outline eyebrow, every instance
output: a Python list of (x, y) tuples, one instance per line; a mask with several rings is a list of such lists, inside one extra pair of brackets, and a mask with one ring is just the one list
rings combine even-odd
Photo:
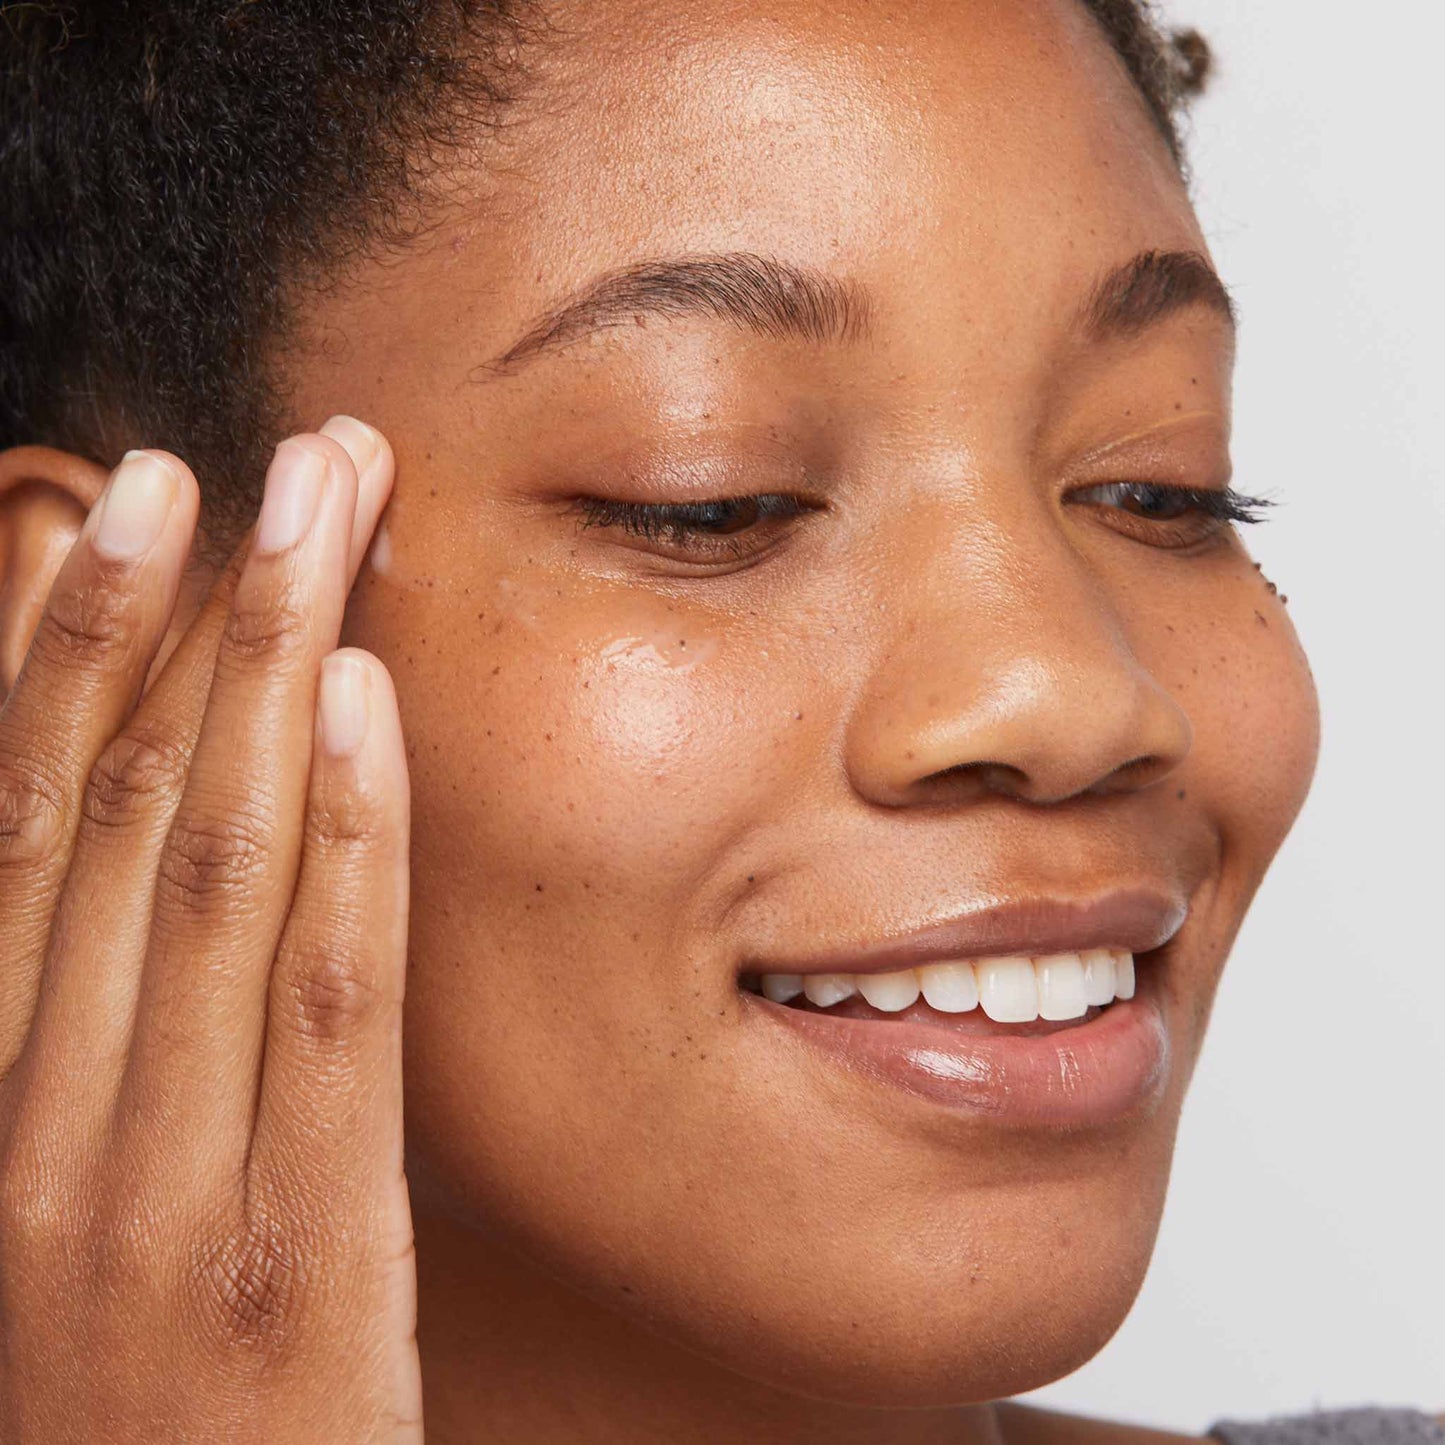
[(866, 289), (858, 282), (749, 252), (699, 254), (646, 261), (604, 274), (565, 301), (547, 310), (502, 354), (477, 369), (500, 376), (512, 374), (527, 362), (593, 333), (647, 316), (670, 317), (700, 316), (723, 320), (766, 337), (825, 343), (850, 342), (869, 334), (872, 307)]
[(1134, 336), (1190, 308), (1202, 306), (1218, 315), (1233, 331), (1237, 326), (1237, 310), (1231, 295), (1207, 258), (1199, 252), (1149, 250), (1107, 273), (1096, 285), (1083, 311), (1084, 330), (1097, 340)]
[[(605, 273), (542, 313), (504, 352), (474, 369), (477, 380), (510, 376), (540, 357), (590, 335), (650, 316), (669, 318), (697, 316), (721, 320), (772, 339), (795, 339), (821, 344), (855, 342), (871, 335), (874, 308), (870, 293), (861, 282), (749, 252), (695, 254), (644, 261)], [(1187, 308), (1203, 305), (1235, 327), (1237, 314), (1230, 294), (1205, 256), (1197, 252), (1150, 250), (1111, 270), (1097, 283), (1080, 314), (1084, 330), (1096, 339), (1136, 335)]]

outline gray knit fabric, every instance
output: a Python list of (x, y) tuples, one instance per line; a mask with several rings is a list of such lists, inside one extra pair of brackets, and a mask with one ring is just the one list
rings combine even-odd
[(1359, 1408), (1249, 1422), (1222, 1420), (1212, 1425), (1208, 1436), (1229, 1445), (1445, 1445), (1445, 1428), (1430, 1416), (1414, 1410)]

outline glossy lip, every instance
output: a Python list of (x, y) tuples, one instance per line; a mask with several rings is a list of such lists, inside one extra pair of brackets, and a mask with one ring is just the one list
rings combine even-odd
[(801, 957), (746, 960), (746, 974), (886, 973), (941, 961), (994, 956), (1040, 956), (1102, 948), (1129, 951), (1137, 961), (1135, 998), (1112, 1002), (1091, 1019), (1043, 1034), (1011, 1034), (1003, 1023), (984, 1033), (951, 1029), (944, 1020), (853, 1018), (774, 1003), (745, 989), (740, 994), (749, 1013), (856, 1075), (894, 1086), (939, 1105), (1021, 1127), (1098, 1128), (1151, 1108), (1162, 1095), (1171, 1071), (1171, 1041), (1160, 1000), (1159, 975), (1167, 960), (1167, 947), (1187, 918), (1188, 901), (1172, 891), (1131, 886), (1086, 900), (1018, 899), (969, 911), (894, 938), (857, 947), (833, 948)]
[(1184, 924), (1188, 903), (1173, 892), (1142, 887), (1121, 889), (1088, 900), (1018, 899), (978, 908), (877, 943), (834, 948), (801, 957), (774, 957), (745, 959), (739, 971), (751, 974), (879, 973), (901, 970), (934, 962), (992, 956), (1039, 956), (1108, 947), (1138, 955), (1155, 952), (1169, 942)]
[(1171, 1042), (1158, 997), (1158, 973), (1163, 961), (1156, 957), (1139, 962), (1135, 997), (1105, 1006), (1094, 1019), (1041, 1036), (1006, 1035), (1007, 1024), (990, 1035), (960, 1035), (943, 1024), (847, 1018), (776, 1004), (758, 995), (743, 992), (744, 1008), (766, 1025), (786, 1032), (788, 1043), (799, 1042), (857, 1076), (901, 1089), (935, 1104), (1009, 1125), (1061, 1129), (1101, 1127), (1154, 1107), (1162, 1095), (1171, 1071)]

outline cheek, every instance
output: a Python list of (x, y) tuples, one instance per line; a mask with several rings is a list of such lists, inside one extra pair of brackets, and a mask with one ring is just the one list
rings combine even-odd
[[(671, 1170), (712, 1169), (731, 1132), (717, 1126), (717, 1100), (736, 1084), (714, 1036), (716, 1016), (737, 1010), (734, 977), (717, 963), (726, 952), (725, 908), (749, 887), (737, 843), (774, 812), (800, 749), (798, 692), (817, 686), (800, 666), (762, 667), (757, 643), (660, 601), (536, 595), (518, 584), (505, 605), (462, 612), (449, 597), (373, 592), (355, 602), (354, 641), (377, 650), (395, 673), (411, 754), (413, 806), (411, 961), (405, 1013), (408, 1157), (420, 1206), (492, 1221), (543, 1254), (626, 1240), (667, 1266), (663, 1227), (638, 1223), (672, 1206), (646, 1163), (665, 1156)], [(604, 1263), (588, 1256), (568, 1267), (580, 1276), (599, 1273)], [(584, 1183), (606, 1176), (606, 1191)]]
[(1199, 932), (1191, 955), (1196, 970), (1183, 997), (1194, 1019), (1193, 1038), (1201, 1042), (1218, 977), (1251, 899), (1300, 811), (1313, 777), (1319, 741), (1318, 707), (1312, 674), (1284, 605), (1243, 556), (1207, 589), (1199, 589), (1168, 609), (1155, 605), (1145, 662), (1183, 705), (1193, 725), (1193, 744), (1187, 762), (1169, 782), (1177, 806), (1202, 823), (1216, 855), (1196, 910)]
[[(512, 886), (589, 892), (591, 910), (686, 898), (706, 873), (725, 841), (766, 795), (766, 780), (746, 764), (767, 746), (762, 734), (771, 708), (759, 706), (757, 678), (745, 683), (739, 656), (722, 643), (720, 633), (653, 601), (557, 599), (540, 608), (521, 590), (512, 590), (512, 603), (482, 639), (484, 688), (458, 730), (475, 745), (479, 724), (485, 741), (474, 784), (444, 803), (432, 825), (454, 840), (465, 838), (484, 851), (489, 887)], [(485, 809), (472, 811), (478, 794), (490, 798)]]
[(396, 677), (409, 747), (413, 802), (413, 957), (418, 961), (414, 1015), (438, 979), (479, 994), (496, 985), (508, 989), (511, 1009), (518, 989), (530, 991), (570, 960), (554, 1009), (588, 995), (584, 1034), (636, 1008), (635, 986), (643, 979), (656, 996), (688, 985), (676, 957), (681, 941), (713, 929), (718, 908), (747, 883), (733, 875), (735, 840), (775, 806), (801, 704), (792, 694), (809, 686), (798, 668), (760, 668), (756, 648), (725, 631), (717, 618), (653, 597), (541, 587), (514, 573), (464, 598), (372, 583), (353, 604), (350, 640), (378, 651)]
[(1285, 607), (1252, 570), (1187, 628), (1189, 676), (1180, 680), (1195, 727), (1195, 747), (1189, 770), (1204, 791), (1202, 801), (1214, 816), (1229, 863), (1251, 894), (1291, 827), (1303, 803), (1313, 775), (1319, 743), (1318, 705), (1312, 675)]

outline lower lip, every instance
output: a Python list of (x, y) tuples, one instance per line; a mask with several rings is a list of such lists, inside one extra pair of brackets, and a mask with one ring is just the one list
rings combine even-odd
[(1039, 1036), (1008, 1035), (1006, 1024), (986, 1035), (962, 1035), (942, 1023), (854, 1019), (775, 1004), (753, 993), (742, 995), (766, 1017), (854, 1074), (896, 1087), (938, 1104), (1013, 1125), (1063, 1129), (1097, 1127), (1152, 1110), (1162, 1096), (1169, 1074), (1171, 1045), (1154, 986), (1158, 959), (1140, 967), (1135, 997), (1105, 1006), (1094, 1019)]

